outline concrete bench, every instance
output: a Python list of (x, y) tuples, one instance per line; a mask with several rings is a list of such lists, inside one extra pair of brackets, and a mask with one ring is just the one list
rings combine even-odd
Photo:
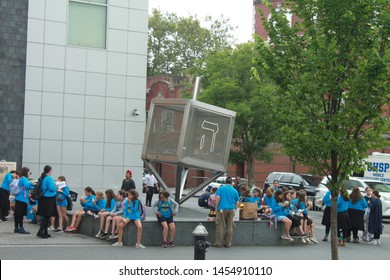
[[(280, 238), (282, 234), (283, 225), (279, 222), (277, 228), (269, 228), (269, 221), (257, 220), (258, 221), (249, 220), (247, 221), (235, 221), (232, 244), (235, 246), (263, 246), (288, 245), (296, 243), (300, 243), (299, 240), (292, 242), (287, 241)], [(176, 231), (174, 241), (177, 246), (194, 246), (194, 237), (192, 233), (195, 228), (200, 222), (207, 229), (208, 233), (206, 240), (212, 243), (215, 241), (215, 226), (214, 222), (200, 219), (188, 221), (179, 220), (175, 221)], [(143, 229), (142, 242), (145, 246), (160, 246), (162, 241), (162, 230), (161, 226), (156, 219), (150, 218), (142, 222)], [(95, 236), (99, 230), (99, 220), (85, 214), (78, 231), (81, 234), (95, 238)], [(136, 226), (131, 222), (124, 230), (123, 241), (124, 245), (135, 245), (136, 241)]]

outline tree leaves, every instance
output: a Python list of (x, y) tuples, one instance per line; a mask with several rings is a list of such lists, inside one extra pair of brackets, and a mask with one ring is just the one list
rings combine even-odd
[(231, 32), (234, 28), (229, 24), (229, 20), (222, 17), (214, 21), (210, 16), (201, 23), (197, 16), (180, 17), (173, 13), (163, 13), (159, 10), (153, 9), (152, 14), (149, 18), (148, 62), (148, 76), (163, 74), (177, 75), (181, 76), (190, 74), (195, 75), (202, 69), (203, 69), (208, 55), (219, 50), (230, 49), (235, 40)]

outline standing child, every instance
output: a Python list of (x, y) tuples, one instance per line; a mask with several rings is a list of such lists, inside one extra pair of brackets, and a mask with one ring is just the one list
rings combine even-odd
[[(167, 246), (174, 247), (173, 241), (175, 233), (175, 226), (173, 218), (177, 213), (179, 209), (179, 205), (177, 202), (170, 198), (168, 191), (161, 191), (159, 194), (159, 200), (154, 203), (152, 208), (157, 217), (158, 221), (163, 228), (162, 234), (163, 238), (162, 247), (166, 248)], [(170, 242), (167, 244), (168, 228), (169, 227), (170, 238)]]
[(381, 236), (383, 230), (382, 211), (382, 202), (381, 202), (379, 193), (376, 189), (373, 192), (373, 200), (369, 203), (370, 213), (368, 229), (369, 233), (373, 234), (374, 239), (370, 242), (370, 244), (375, 245), (380, 245), (380, 234)]
[(22, 167), (20, 174), (20, 179), (18, 185), (21, 190), (15, 197), (15, 207), (14, 220), (15, 226), (14, 233), (27, 234), (31, 232), (26, 231), (23, 226), (23, 216), (27, 215), (27, 210), (29, 198), (28, 195), (30, 190), (34, 188), (33, 184), (28, 180), (30, 169), (26, 167)]
[[(363, 240), (368, 242), (372, 241), (373, 237), (368, 231), (369, 218), (370, 214), (370, 209), (371, 208), (367, 207), (364, 214), (364, 229), (362, 237)], [(368, 206), (374, 198), (373, 199), (372, 193), (373, 189), (369, 186), (365, 189), (366, 194), (363, 198), (367, 201), (366, 202)]]
[(146, 247), (141, 244), (142, 232), (141, 215), (140, 208), (138, 197), (138, 192), (134, 190), (130, 190), (128, 193), (128, 197), (125, 203), (123, 215), (118, 225), (118, 241), (111, 246), (123, 246), (123, 234), (124, 228), (129, 222), (133, 221), (137, 229), (136, 245), (134, 246), (138, 249), (143, 249)]
[(67, 199), (70, 193), (69, 188), (66, 183), (66, 180), (64, 176), (59, 176), (57, 182), (61, 183), (62, 184), (57, 184), (57, 197), (56, 199), (58, 216), (59, 220), (58, 227), (55, 231), (56, 232), (63, 232), (63, 224), (65, 220), (65, 230), (69, 225), (69, 219), (67, 215), (67, 208), (68, 204)]
[(346, 239), (348, 228), (350, 228), (350, 223), (348, 214), (349, 196), (348, 192), (345, 189), (341, 188), (337, 203), (337, 216), (338, 238), (338, 246), (345, 246)]
[(351, 231), (353, 236), (353, 243), (359, 243), (358, 232), (360, 230), (364, 231), (364, 216), (365, 210), (368, 206), (366, 201), (360, 192), (359, 187), (355, 186), (352, 190), (348, 207), (348, 213), (350, 221), (351, 226), (348, 230), (347, 237), (347, 243), (351, 238)]
[(213, 187), (210, 192), (211, 192), (211, 194), (208, 199), (209, 212), (208, 216), (208, 220), (214, 221), (216, 216), (216, 211), (215, 207), (216, 201), (216, 191), (219, 189), (215, 187)]
[(331, 210), (332, 204), (331, 191), (328, 191), (324, 196), (322, 199), (322, 203), (326, 206), (325, 207), (322, 219), (321, 224), (325, 226), (325, 235), (322, 241), (328, 241), (329, 231), (330, 233), (331, 215)]
[(0, 217), (1, 221), (7, 221), (6, 216), (10, 215), (9, 214), (10, 206), (10, 199), (9, 201), (10, 193), (10, 185), (12, 181), (19, 178), (18, 172), (16, 171), (10, 171), (10, 172), (6, 174), (4, 178), (0, 187)]

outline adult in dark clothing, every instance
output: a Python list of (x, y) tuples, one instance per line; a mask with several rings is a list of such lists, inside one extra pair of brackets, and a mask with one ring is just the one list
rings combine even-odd
[(54, 217), (58, 215), (57, 212), (56, 198), (57, 192), (57, 188), (54, 180), (51, 176), (52, 168), (49, 164), (44, 167), (44, 171), (41, 175), (42, 185), (42, 197), (38, 201), (38, 209), (36, 215), (43, 217), (41, 222), (39, 231), (36, 236), (44, 239), (51, 237), (48, 233), (48, 224), (50, 217)]
[(373, 197), (372, 201), (368, 202), (368, 206), (370, 209), (369, 221), (368, 228), (369, 233), (373, 234), (374, 238), (371, 244), (375, 245), (379, 245), (380, 243), (380, 236), (382, 233), (382, 204), (380, 198), (379, 192), (375, 189), (372, 193)]
[(242, 194), (241, 189), (242, 184), (241, 183), (241, 179), (240, 177), (236, 177), (234, 183), (233, 187), (234, 187), (237, 191), (240, 196)]
[(127, 170), (125, 174), (125, 178), (122, 183), (121, 189), (125, 190), (127, 192), (132, 189), (136, 189), (135, 183), (132, 179), (132, 172), (131, 170)]

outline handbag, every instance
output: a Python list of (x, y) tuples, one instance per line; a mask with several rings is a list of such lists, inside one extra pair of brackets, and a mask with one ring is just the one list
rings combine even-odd
[(159, 193), (159, 188), (158, 187), (154, 187), (154, 193), (157, 194)]

